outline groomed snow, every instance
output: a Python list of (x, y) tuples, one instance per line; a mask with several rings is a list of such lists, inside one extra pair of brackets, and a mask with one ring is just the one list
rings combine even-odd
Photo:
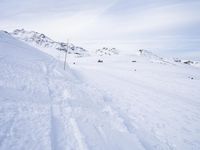
[[(200, 70), (191, 66), (171, 63), (159, 60), (151, 60), (147, 57), (126, 55), (98, 57), (68, 58), (69, 66), (64, 72), (62, 62), (44, 53), (13, 38), (6, 33), (0, 31), (0, 150), (25, 150), (29, 149), (38, 150), (46, 150), (50, 149), (55, 150), (115, 150), (161, 150), (186, 150), (191, 149), (196, 150), (200, 149)], [(104, 63), (97, 63), (98, 59), (102, 59)]]

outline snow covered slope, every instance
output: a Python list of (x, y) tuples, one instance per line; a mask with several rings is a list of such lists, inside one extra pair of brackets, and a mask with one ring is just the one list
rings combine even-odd
[[(145, 56), (137, 55), (132, 56), (128, 55), (122, 55), (110, 57), (102, 57), (103, 63), (97, 63), (98, 57), (84, 58), (76, 59), (76, 64), (71, 64), (71, 67), (77, 72), (81, 72), (82, 80), (95, 87), (102, 93), (105, 93), (104, 99), (106, 103), (110, 114), (120, 119), (125, 126), (128, 132), (135, 135), (145, 150), (200, 150), (200, 70), (192, 66), (179, 63), (158, 63), (153, 61), (161, 58), (145, 53)], [(133, 150), (138, 148), (132, 147)]]
[(53, 133), (53, 128), (51, 123), (53, 107), (52, 106), (55, 101), (53, 98), (53, 92), (54, 82), (60, 82), (64, 80), (68, 81), (67, 77), (71, 77), (67, 74), (63, 74), (61, 69), (57, 68), (58, 63), (51, 57), (42, 52), (23, 43), (15, 39), (8, 34), (4, 32), (0, 32), (0, 96), (0, 149), (2, 150), (13, 149), (17, 150), (18, 149), (51, 149), (53, 139), (51, 138)]
[(184, 60), (182, 60), (179, 62), (184, 64), (193, 66), (198, 67), (200, 68), (200, 62), (198, 61)]
[(67, 61), (71, 64), (63, 72), (63, 64), (52, 57), (14, 38), (5, 32), (1, 31), (0, 34), (0, 150), (25, 150), (29, 149), (40, 150), (126, 150), (185, 150), (191, 149), (196, 150), (200, 149), (200, 84), (200, 70), (190, 65), (178, 63), (158, 63), (158, 61), (164, 62), (161, 58), (145, 51), (145, 55), (124, 55), (102, 56), (103, 63), (97, 63), (99, 56), (75, 58)]
[(25, 150), (29, 149), (40, 150), (93, 150), (123, 150), (134, 149), (141, 150), (145, 149), (139, 138), (138, 138), (125, 114), (118, 112), (118, 108), (114, 106), (110, 107), (111, 98), (105, 93), (99, 90), (95, 87), (86, 83), (78, 72), (69, 70), (63, 71), (63, 65), (52, 57), (11, 37), (8, 33), (0, 31), (0, 36), (0, 120), (0, 150)]
[[(10, 33), (13, 37), (14, 37), (24, 42), (28, 43), (28, 44), (44, 51), (48, 53), (53, 53), (50, 51), (55, 51), (55, 54), (57, 50), (62, 51), (68, 51), (68, 54), (72, 54), (78, 57), (88, 56), (89, 55), (88, 51), (84, 49), (81, 47), (75, 46), (71, 43), (68, 44), (63, 42), (57, 42), (51, 39), (45, 35), (44, 34), (33, 31), (27, 31), (23, 29), (17, 29)], [(68, 50), (67, 48), (68, 46)]]

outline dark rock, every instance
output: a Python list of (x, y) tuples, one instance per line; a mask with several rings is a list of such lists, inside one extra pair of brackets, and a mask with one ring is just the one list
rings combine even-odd
[(103, 63), (103, 60), (98, 60), (98, 63)]
[(185, 64), (188, 64), (189, 65), (193, 64), (193, 62), (189, 60), (189, 61), (182, 62)]

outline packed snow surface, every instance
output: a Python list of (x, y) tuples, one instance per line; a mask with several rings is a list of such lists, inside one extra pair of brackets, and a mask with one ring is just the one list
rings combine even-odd
[(29, 149), (38, 150), (131, 150), (186, 150), (191, 149), (196, 150), (200, 149), (200, 70), (194, 67), (177, 63), (172, 63), (160, 60), (156, 61), (157, 58), (135, 55), (102, 56), (103, 63), (98, 63), (99, 57), (95, 56), (78, 58), (68, 57), (67, 61), (70, 64), (64, 72), (63, 67), (63, 62), (55, 59), (56, 58), (42, 52), (19, 41), (4, 32), (0, 32), (0, 150), (25, 150)]

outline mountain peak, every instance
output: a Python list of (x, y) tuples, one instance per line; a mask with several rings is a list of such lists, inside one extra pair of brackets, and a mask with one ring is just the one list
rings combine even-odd
[(140, 56), (146, 57), (152, 59), (164, 60), (163, 59), (163, 58), (158, 56), (150, 51), (142, 49), (139, 49), (138, 51)]
[(14, 37), (22, 41), (27, 43), (32, 46), (35, 47), (42, 49), (50, 49), (48, 48), (55, 49), (61, 51), (68, 51), (69, 54), (75, 54), (75, 55), (80, 57), (81, 56), (85, 56), (89, 55), (88, 52), (88, 51), (81, 47), (73, 45), (72, 43), (58, 42), (53, 40), (45, 35), (45, 34), (34, 31), (27, 31), (24, 29), (17, 29), (10, 33), (13, 37)]

